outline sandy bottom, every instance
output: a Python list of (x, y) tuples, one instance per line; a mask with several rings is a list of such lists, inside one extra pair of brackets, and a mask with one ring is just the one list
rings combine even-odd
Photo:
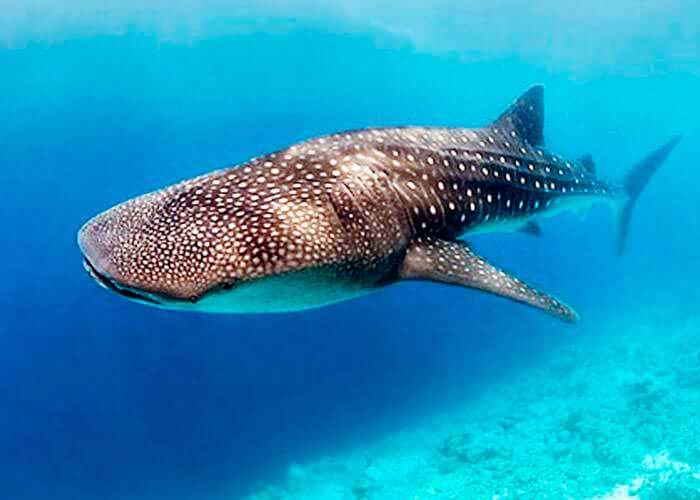
[(671, 322), (658, 320), (647, 324), (607, 324), (594, 336), (581, 336), (547, 354), (542, 363), (504, 378), (459, 409), (423, 420), (417, 427), (355, 449), (344, 455), (324, 457), (313, 463), (292, 465), (280, 483), (265, 485), (247, 500), (309, 500), (542, 499), (592, 499), (689, 500), (700, 499), (700, 319)]

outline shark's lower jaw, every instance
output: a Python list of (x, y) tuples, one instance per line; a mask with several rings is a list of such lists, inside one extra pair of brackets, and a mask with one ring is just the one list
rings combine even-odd
[(124, 285), (97, 269), (88, 258), (83, 257), (83, 266), (91, 277), (103, 288), (135, 302), (164, 309), (214, 313), (280, 313), (298, 311), (316, 308), (364, 295), (373, 291), (373, 287), (355, 284), (336, 279), (325, 271), (309, 270), (261, 278), (241, 283), (231, 288), (219, 287), (193, 300), (186, 300), (155, 294)]
[(83, 258), (83, 265), (87, 272), (99, 285), (108, 290), (112, 291), (129, 299), (135, 301), (158, 306), (163, 303), (152, 294), (150, 294), (122, 285), (108, 276), (98, 271), (87, 258)]

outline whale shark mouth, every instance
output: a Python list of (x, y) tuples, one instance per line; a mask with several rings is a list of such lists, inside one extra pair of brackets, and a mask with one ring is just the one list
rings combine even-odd
[(121, 284), (115, 280), (97, 270), (87, 258), (83, 258), (83, 265), (87, 272), (100, 286), (132, 300), (146, 302), (152, 304), (161, 304), (161, 302), (152, 295)]

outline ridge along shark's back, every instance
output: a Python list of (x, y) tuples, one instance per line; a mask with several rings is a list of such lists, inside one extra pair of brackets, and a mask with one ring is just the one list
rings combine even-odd
[(676, 143), (670, 143), (643, 162), (627, 177), (632, 180), (619, 187), (598, 180), (592, 160), (587, 156), (576, 162), (544, 150), (542, 87), (531, 88), (491, 125), (481, 129), (410, 127), (357, 130), (313, 139), (229, 169), (224, 169), (130, 201), (99, 215), (80, 230), (79, 241), (87, 268), (101, 284), (127, 297), (163, 307), (228, 312), (265, 312), (294, 310), (313, 307), (360, 295), (400, 280), (422, 279), (479, 289), (529, 304), (570, 321), (576, 314), (561, 302), (528, 286), (478, 257), (459, 237), (476, 231), (526, 228), (532, 234), (540, 232), (533, 219), (598, 199), (633, 200)]

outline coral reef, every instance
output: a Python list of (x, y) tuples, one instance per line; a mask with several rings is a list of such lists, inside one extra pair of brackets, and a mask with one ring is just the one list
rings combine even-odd
[(336, 500), (577, 499), (608, 500), (700, 500), (700, 351), (691, 347), (696, 345), (700, 320), (689, 320), (672, 326), (647, 324), (606, 325), (605, 331), (572, 339), (569, 344), (553, 349), (542, 362), (489, 388), (483, 395), (444, 415), (433, 415), (414, 429), (386, 437), (381, 443), (360, 445), (343, 457), (326, 458), (303, 467), (303, 473), (290, 469), (287, 479), (252, 496), (249, 500)]

